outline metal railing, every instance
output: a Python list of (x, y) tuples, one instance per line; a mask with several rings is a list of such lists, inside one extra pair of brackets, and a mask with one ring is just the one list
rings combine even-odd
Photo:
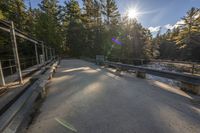
[(193, 61), (187, 61), (173, 60), (159, 59), (148, 59), (136, 58), (130, 59), (132, 58), (120, 58), (108, 57), (107, 60), (112, 61), (122, 62), (120, 61), (124, 62), (122, 61), (131, 62), (135, 62), (133, 61), (137, 62), (138, 60), (138, 63), (142, 63), (155, 62), (164, 62), (175, 63), (190, 64), (200, 65), (200, 61), (197, 60), (192, 62)]
[[(1, 67), (3, 71), (5, 77), (6, 77), (8, 76), (16, 73), (16, 69), (15, 60), (13, 59), (9, 59), (5, 60), (0, 60), (2, 67)], [(28, 58), (20, 58), (21, 63), (20, 61), (21, 69), (23, 70), (27, 68), (32, 66), (37, 65), (36, 59), (35, 57), (32, 57)]]
[(137, 66), (126, 64), (119, 63), (107, 61), (104, 61), (105, 65), (106, 65), (122, 69), (134, 70), (137, 71), (142, 72), (153, 75), (166, 78), (173, 79), (177, 81), (179, 81), (192, 84), (193, 85), (200, 85), (200, 76), (198, 76), (187, 74), (180, 73), (168, 71), (158, 70), (152, 69), (145, 67)]
[(139, 65), (137, 66), (142, 65), (146, 65), (154, 63), (164, 64), (168, 66), (170, 66), (174, 68), (178, 71), (181, 72), (185, 72), (193, 74), (200, 74), (200, 61), (193, 62), (189, 61), (184, 61), (168, 60), (152, 59), (138, 59), (122, 58), (107, 58), (107, 60), (114, 62), (120, 62), (126, 64)]
[(1, 67), (3, 71), (5, 77), (6, 76), (7, 76), (15, 73), (16, 71), (16, 66), (14, 62), (16, 60), (12, 59), (7, 59), (9, 60), (0, 60), (1, 64)]
[[(19, 83), (23, 83), (22, 72), (22, 70), (28, 67), (32, 67), (34, 63), (38, 65), (42, 63), (45, 63), (46, 61), (54, 59), (56, 55), (55, 54), (55, 49), (47, 46), (41, 41), (38, 40), (31, 37), (19, 30), (15, 28), (14, 24), (12, 21), (8, 21), (0, 20), (0, 30), (1, 30), (10, 34), (11, 42), (13, 51), (14, 59), (11, 59), (1, 60), (1, 64), (0, 65), (4, 65), (2, 66), (0, 66), (1, 70), (0, 71), (0, 86), (5, 86), (5, 76), (16, 73), (17, 72), (19, 79)], [(19, 37), (29, 41), (32, 42), (35, 48), (34, 51), (35, 51), (35, 55), (34, 59), (29, 59), (25, 61), (21, 58), (19, 56), (17, 43), (16, 38)], [(38, 53), (38, 47), (40, 46), (42, 53), (43, 54)], [(9, 74), (5, 72), (9, 72), (8, 71), (10, 70)], [(7, 64), (5, 67), (4, 64)], [(30, 65), (31, 63), (32, 65)], [(8, 63), (5, 63), (6, 62)]]

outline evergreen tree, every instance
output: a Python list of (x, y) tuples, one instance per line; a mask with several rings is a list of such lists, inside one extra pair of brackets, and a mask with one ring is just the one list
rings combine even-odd
[(84, 29), (82, 24), (81, 11), (78, 2), (74, 0), (70, 0), (69, 2), (65, 2), (65, 6), (64, 9), (66, 14), (65, 18), (66, 22), (68, 22), (67, 26), (66, 35), (66, 41), (68, 48), (69, 46), (70, 54), (71, 56), (75, 56), (77, 57), (81, 56), (83, 51), (84, 51), (84, 41), (83, 43), (84, 37)]
[(115, 0), (102, 0), (102, 6), (103, 8), (102, 12), (105, 18), (105, 20), (106, 24), (111, 25), (109, 24), (116, 25), (117, 25), (119, 21), (119, 16), (120, 16)]
[[(174, 59), (182, 59), (200, 60), (200, 52), (199, 54), (200, 46), (200, 8), (191, 8), (182, 19), (183, 24), (163, 34), (158, 33), (156, 37), (153, 38), (149, 30), (145, 28), (135, 19), (130, 19), (126, 16), (121, 19), (115, 0), (83, 0), (83, 9), (80, 8), (78, 1), (74, 0), (70, 0), (61, 6), (58, 4), (58, 0), (42, 0), (38, 8), (31, 8), (27, 9), (23, 0), (0, 0), (0, 19), (6, 19), (4, 20), (14, 21), (16, 27), (24, 32), (30, 34), (39, 40), (43, 41), (48, 45), (57, 48), (57, 51), (61, 51), (72, 56), (86, 56), (93, 57), (98, 54), (102, 54), (109, 57), (132, 58), (151, 58)], [(4, 49), (0, 51), (6, 51), (6, 44), (9, 44), (10, 37), (6, 34), (0, 33), (0, 47)], [(21, 44), (28, 44), (23, 39), (16, 40)], [(29, 53), (29, 48), (24, 45), (23, 50)], [(116, 40), (120, 43), (118, 44), (112, 40)]]
[(83, 16), (83, 22), (86, 29), (85, 31), (86, 35), (85, 40), (85, 49), (86, 47), (85, 55), (87, 55), (93, 57), (98, 54), (101, 54), (102, 49), (103, 27), (102, 23), (101, 6), (101, 2), (96, 0), (83, 0), (84, 9)]
[(0, 6), (1, 12), (4, 17), (5, 18), (10, 21), (13, 21), (14, 22), (16, 27), (19, 29), (23, 30), (25, 25), (26, 17), (26, 7), (24, 1), (25, 0), (1, 0), (0, 2)]
[(115, 53), (119, 53), (117, 52), (120, 48), (120, 46), (116, 45), (112, 40), (112, 38), (118, 38), (120, 34), (119, 28), (120, 30), (119, 21), (120, 15), (115, 1), (113, 0), (101, 0), (102, 10), (103, 17), (104, 19), (104, 26), (103, 47), (104, 55), (106, 56), (110, 56)]
[(198, 8), (192, 8), (187, 12), (186, 16), (183, 17), (182, 20), (184, 22), (180, 27), (181, 30), (180, 30), (179, 34), (175, 37), (175, 41), (178, 46), (179, 44), (179, 48), (182, 49), (182, 58), (186, 58), (191, 59), (196, 57), (197, 56), (195, 51), (197, 51), (193, 49), (199, 48), (199, 40), (200, 42), (199, 35), (199, 28), (200, 30), (198, 23), (198, 18), (200, 14), (200, 12)]
[(62, 48), (63, 45), (62, 38), (63, 40), (62, 36), (61, 27), (59, 21), (58, 22), (59, 10), (58, 1), (56, 0), (42, 0), (40, 4), (39, 3), (40, 10), (37, 12), (38, 14), (36, 19), (35, 30), (36, 37), (40, 40), (43, 40), (46, 44), (54, 47), (58, 49)]

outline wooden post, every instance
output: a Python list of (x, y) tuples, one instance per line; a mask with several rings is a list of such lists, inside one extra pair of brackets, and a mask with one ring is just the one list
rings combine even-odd
[(5, 86), (5, 82), (2, 68), (1, 61), (0, 62), (0, 86)]
[(18, 73), (19, 79), (19, 83), (22, 84), (23, 82), (21, 69), (20, 62), (19, 58), (17, 45), (15, 31), (14, 24), (11, 20), (11, 27), (10, 31), (11, 35), (10, 33), (11, 37), (12, 47), (14, 55), (15, 62), (16, 66), (16, 69)]

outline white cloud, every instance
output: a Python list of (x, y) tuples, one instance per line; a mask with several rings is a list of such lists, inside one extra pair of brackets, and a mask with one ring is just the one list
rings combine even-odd
[(166, 24), (165, 26), (164, 24), (164, 28), (168, 30), (168, 29), (172, 30), (174, 27), (174, 26), (170, 24)]
[(182, 20), (178, 20), (180, 21), (177, 21), (175, 25), (174, 24), (173, 28), (176, 28), (184, 24), (184, 21)]
[(163, 26), (166, 30), (170, 29), (171, 30), (180, 26), (184, 24), (184, 21), (182, 20), (180, 20), (175, 23), (177, 24), (171, 25), (172, 24), (167, 24)]
[[(163, 26), (162, 27), (163, 28), (162, 31), (163, 33), (169, 29), (172, 30), (175, 28), (177, 28), (185, 24), (184, 20), (181, 20), (177, 21), (174, 25), (170, 24), (167, 24)], [(161, 26), (156, 26), (158, 27), (149, 27), (148, 29), (153, 33), (158, 32), (160, 28), (161, 28)], [(194, 19), (197, 19), (200, 15), (200, 10), (199, 13), (198, 12), (195, 16), (194, 14)]]
[(200, 11), (193, 17), (196, 19), (200, 16)]
[(150, 32), (154, 33), (152, 32), (158, 32), (160, 30), (161, 26), (157, 26), (155, 27), (151, 27), (147, 28), (151, 31)]

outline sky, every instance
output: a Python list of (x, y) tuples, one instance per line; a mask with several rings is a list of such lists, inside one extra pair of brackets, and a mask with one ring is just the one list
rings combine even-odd
[[(181, 19), (191, 7), (196, 7), (200, 8), (200, 0), (116, 0), (119, 10), (122, 15), (125, 15), (125, 12), (130, 9), (134, 9), (135, 8), (139, 14), (137, 18), (138, 21), (145, 27), (150, 29), (152, 33), (157, 32), (161, 26), (163, 32), (174, 27), (177, 23), (181, 23), (180, 19)], [(30, 0), (33, 7), (37, 7), (38, 3), (42, 0)], [(62, 4), (62, 3), (67, 0), (59, 0), (60, 4)], [(81, 6), (82, 4), (82, 0), (78, 0), (80, 4)], [(27, 1), (29, 0), (24, 0)]]

